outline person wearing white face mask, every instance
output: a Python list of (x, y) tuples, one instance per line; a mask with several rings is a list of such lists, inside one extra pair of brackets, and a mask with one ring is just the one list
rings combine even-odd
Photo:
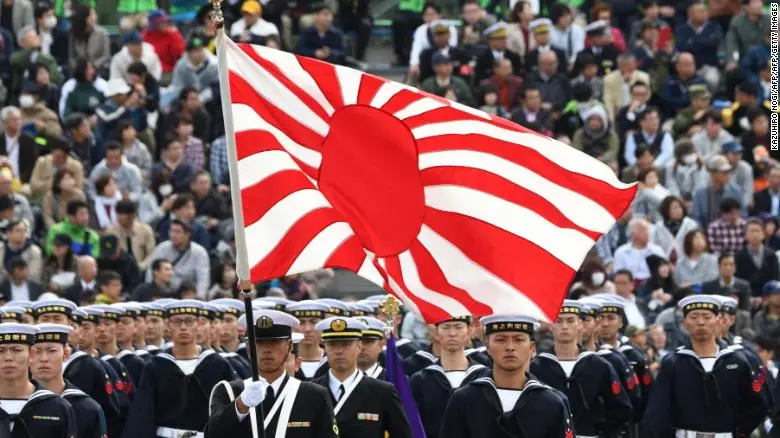
[(56, 29), (57, 25), (57, 18), (52, 7), (48, 3), (42, 2), (36, 5), (35, 11), (36, 27), (38, 31), (41, 42), (41, 53), (42, 53), (54, 56), (59, 50), (52, 50), (52, 49), (62, 45), (55, 42), (58, 37)]
[(44, 102), (41, 102), (39, 97), (40, 91), (40, 86), (30, 81), (25, 81), (22, 88), (22, 93), (19, 98), (20, 109), (21, 109), (23, 131), (38, 135), (40, 134), (52, 137), (57, 137), (62, 135), (62, 131), (57, 114), (46, 106)]
[(678, 141), (676, 145), (674, 154), (675, 158), (668, 163), (664, 172), (665, 180), (664, 182), (666, 187), (672, 195), (680, 197), (687, 201), (691, 199), (694, 191), (707, 185), (708, 179), (708, 174), (700, 156), (697, 153), (692, 142), (688, 138), (683, 138)]
[(580, 280), (572, 285), (570, 289), (572, 291), (577, 289), (581, 289), (585, 291), (587, 295), (591, 295), (599, 293), (615, 293), (615, 284), (607, 278), (606, 267), (597, 259), (592, 259), (586, 261), (582, 266), (580, 270)]

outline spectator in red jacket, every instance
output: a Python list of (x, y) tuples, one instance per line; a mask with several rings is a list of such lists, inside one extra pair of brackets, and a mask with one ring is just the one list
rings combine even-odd
[(163, 74), (163, 81), (167, 83), (176, 63), (182, 55), (185, 49), (185, 40), (179, 31), (172, 22), (169, 16), (163, 10), (160, 9), (150, 12), (148, 19), (149, 26), (143, 35), (143, 40), (153, 46), (161, 62)]

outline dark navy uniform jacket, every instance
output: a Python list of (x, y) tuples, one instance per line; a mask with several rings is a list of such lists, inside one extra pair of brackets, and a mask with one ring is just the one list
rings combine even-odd
[(597, 349), (596, 354), (610, 363), (618, 376), (631, 402), (634, 413), (634, 422), (637, 423), (641, 422), (642, 413), (641, 409), (645, 404), (642, 397), (647, 395), (642, 393), (640, 381), (631, 364), (624, 354), (615, 349), (605, 348)]
[(635, 418), (642, 418), (649, 395), (651, 393), (653, 384), (653, 377), (649, 369), (643, 350), (635, 344), (629, 341), (629, 338), (622, 336), (617, 349), (605, 343), (600, 347), (615, 349), (627, 358), (640, 382), (642, 396), (640, 405), (634, 405)]
[(557, 357), (551, 353), (540, 353), (531, 362), (529, 372), (545, 384), (565, 394), (571, 407), (575, 427), (582, 436), (612, 436), (625, 428), (632, 418), (632, 405), (615, 371), (609, 363), (594, 352), (584, 351), (577, 358), (570, 376), (567, 376)]
[(541, 383), (530, 376), (513, 410), (509, 412), (504, 412), (491, 372), (486, 376), (475, 380), (455, 392), (452, 396), (444, 414), (441, 431), (438, 435), (442, 437), (455, 438), (574, 438), (574, 434), (569, 409), (564, 396), (553, 389)]
[(296, 372), (294, 377), (298, 378), (299, 380), (306, 381), (310, 381), (316, 378), (326, 375), (329, 369), (329, 365), (326, 356), (323, 356), (320, 360), (317, 368), (313, 376), (307, 377), (304, 373), (302, 368), (297, 371)]
[(220, 352), (219, 354), (228, 361), (228, 362), (239, 377), (241, 379), (246, 379), (252, 376), (250, 364), (248, 359), (244, 356), (239, 356), (239, 354), (231, 352)]
[(185, 374), (178, 365), (175, 358), (167, 352), (158, 353), (144, 366), (141, 378), (123, 435), (124, 438), (155, 437), (157, 428), (164, 427), (180, 430), (195, 431), (202, 431), (208, 419), (208, 405), (211, 392), (214, 386), (222, 380), (232, 381), (237, 377), (228, 362), (212, 350), (204, 350), (200, 355), (193, 374)]
[[(402, 360), (407, 358), (420, 349), (411, 340), (403, 338), (398, 338), (396, 344), (399, 354)], [(385, 346), (380, 353), (378, 358), (378, 362), (381, 366), (385, 367), (386, 350)]]
[(65, 390), (59, 395), (69, 402), (73, 410), (75, 420), (76, 438), (107, 438), (107, 428), (104, 414), (99, 404), (85, 393), (66, 380)]
[(124, 382), (113, 366), (107, 362), (94, 357), (83, 351), (77, 351), (72, 354), (65, 365), (63, 375), (65, 379), (88, 395), (99, 404), (103, 411), (109, 436), (113, 437), (121, 435), (129, 409), (130, 401), (125, 391)]
[[(301, 382), (292, 407), (285, 435), (286, 438), (338, 438), (336, 422), (330, 397), (327, 390), (316, 384), (309, 382)], [(249, 415), (239, 422), (236, 409), (235, 401), (244, 389), (245, 380), (235, 380), (230, 382), (224, 381), (215, 386), (210, 399), (210, 414), (205, 433), (205, 438), (252, 438), (252, 424)], [(277, 429), (281, 408), (276, 411), (273, 418), (266, 429), (266, 437), (274, 438)], [(290, 378), (286, 377), (279, 389), (278, 397), (289, 382)], [(257, 424), (263, 424), (265, 417), (269, 413), (258, 410), (264, 415), (258, 416)]]
[[(446, 371), (441, 366), (439, 360), (438, 362), (414, 374), (410, 380), (410, 384), (426, 434), (427, 438), (437, 438), (441, 429), (443, 415), (450, 398), (457, 388), (453, 388), (446, 375)], [(477, 378), (484, 376), (490, 373), (489, 369), (483, 365), (470, 360), (469, 366), (465, 371), (465, 375), (460, 387), (464, 386)]]
[[(11, 438), (76, 438), (76, 425), (71, 405), (64, 399), (48, 390), (42, 389), (36, 384), (36, 389), (28, 398), (26, 403), (18, 414), (14, 415), (9, 414), (0, 407), (0, 436)], [(13, 422), (13, 430), (9, 429)]]
[(683, 346), (664, 357), (640, 428), (642, 438), (661, 438), (674, 437), (676, 429), (715, 433), (732, 433), (736, 437), (747, 436), (763, 421), (768, 411), (761, 394), (763, 382), (752, 370), (751, 365), (744, 356), (731, 348), (720, 349), (711, 372), (705, 371), (700, 358), (688, 346)]
[(145, 363), (145, 360), (133, 351), (129, 350), (122, 350), (117, 353), (115, 358), (123, 364), (129, 376), (131, 388), (137, 387), (139, 384), (142, 370)]

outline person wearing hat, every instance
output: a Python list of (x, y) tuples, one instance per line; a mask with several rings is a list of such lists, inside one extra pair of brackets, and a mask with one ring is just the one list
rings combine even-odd
[(116, 325), (116, 341), (118, 348), (115, 356), (125, 367), (135, 388), (140, 382), (141, 374), (145, 361), (143, 357), (137, 353), (139, 351), (134, 344), (134, 340), (137, 327), (137, 321), (142, 319), (142, 310), (139, 306), (129, 303), (119, 303), (111, 305), (118, 307), (124, 311)]
[(91, 307), (88, 311), (93, 311), (97, 319), (93, 349), (89, 354), (93, 354), (101, 360), (111, 372), (109, 374), (114, 382), (114, 388), (118, 402), (120, 419), (113, 426), (116, 430), (109, 427), (110, 432), (115, 432), (123, 426), (122, 421), (126, 420), (135, 394), (135, 389), (138, 383), (133, 381), (131, 374), (123, 361), (119, 356), (121, 350), (118, 346), (116, 332), (121, 319), (126, 311), (119, 306), (98, 304)]
[(97, 124), (95, 128), (96, 135), (105, 142), (106, 141), (116, 139), (118, 122), (123, 119), (130, 119), (138, 131), (143, 131), (146, 127), (146, 122), (140, 120), (142, 115), (145, 116), (146, 112), (142, 106), (142, 102), (139, 94), (132, 89), (124, 79), (117, 78), (108, 80), (104, 94), (107, 99), (94, 111), (97, 118)]
[(35, 326), (38, 330), (32, 348), (35, 354), (31, 355), (30, 370), (31, 377), (54, 393), (59, 395), (70, 403), (74, 413), (76, 437), (95, 438), (103, 438), (107, 436), (106, 420), (101, 406), (87, 394), (63, 377), (63, 366), (70, 358), (70, 350), (67, 346), (69, 336), (74, 329), (68, 325), (56, 324), (39, 324)]
[(160, 59), (152, 45), (144, 41), (140, 33), (134, 30), (125, 34), (122, 40), (122, 47), (119, 51), (111, 57), (110, 68), (110, 79), (124, 79), (127, 83), (131, 81), (129, 70), (130, 65), (136, 62), (142, 62), (146, 67), (149, 75), (159, 82), (162, 77), (162, 67)]
[[(220, 298), (210, 302), (221, 307), (223, 312), (222, 330), (220, 337), (220, 346), (224, 351), (229, 353), (237, 351), (240, 341), (237, 323), (238, 319), (245, 312), (245, 307), (242, 301), (232, 298)], [(246, 359), (244, 356), (242, 359)]]
[(114, 234), (107, 234), (100, 237), (100, 255), (97, 261), (99, 271), (112, 271), (120, 274), (123, 290), (130, 291), (134, 290), (140, 283), (142, 279), (142, 275), (139, 267), (134, 257), (129, 254), (120, 247), (119, 239)]
[(529, 29), (532, 34), (536, 47), (527, 53), (524, 62), (526, 72), (534, 72), (538, 71), (539, 61), (540, 54), (550, 51), (556, 52), (558, 62), (558, 71), (562, 74), (568, 74), (567, 70), (566, 55), (563, 50), (551, 45), (550, 40), (550, 30), (552, 27), (552, 22), (547, 18), (540, 18), (530, 22)]
[(498, 22), (486, 29), (483, 33), (488, 39), (488, 50), (484, 51), (477, 59), (474, 69), (474, 81), (477, 85), (492, 75), (495, 63), (500, 59), (508, 59), (511, 63), (512, 69), (512, 73), (516, 75), (522, 75), (523, 71), (523, 63), (521, 57), (517, 54), (507, 49), (507, 33), (508, 25), (503, 22)]
[(665, 436), (692, 437), (706, 435), (718, 437), (747, 436), (763, 421), (768, 412), (767, 407), (761, 395), (765, 381), (764, 373), (754, 373), (751, 365), (742, 353), (732, 348), (720, 348), (717, 341), (720, 324), (719, 315), (721, 308), (719, 297), (699, 294), (681, 299), (677, 306), (683, 313), (683, 326), (690, 335), (690, 343), (668, 354), (663, 358), (641, 427), (643, 436)]
[(427, 366), (418, 372), (411, 374), (410, 385), (419, 410), (421, 420), (427, 436), (433, 438), (440, 437), (439, 433), (442, 427), (442, 417), (448, 402), (454, 391), (465, 386), (470, 382), (484, 375), (488, 368), (467, 356), (465, 350), (471, 338), (471, 316), (449, 318), (435, 324), (435, 332), (434, 336), (438, 339), (440, 355), (435, 362)]
[(274, 24), (263, 19), (262, 16), (263, 8), (260, 2), (256, 0), (248, 0), (243, 2), (240, 10), (242, 18), (233, 23), (229, 33), (232, 39), (238, 42), (256, 44), (262, 44), (267, 36), (275, 36), (278, 38), (279, 33), (278, 28)]
[[(714, 155), (708, 159), (706, 164), (710, 177), (708, 184), (695, 190), (692, 197), (693, 206), (691, 216), (703, 227), (708, 227), (708, 233), (712, 250), (717, 252), (722, 249), (722, 240), (717, 233), (721, 232), (720, 228), (729, 228), (722, 223), (725, 219), (729, 224), (735, 224), (741, 220), (740, 213), (744, 216), (747, 210), (746, 206), (742, 204), (743, 196), (739, 188), (730, 183), (730, 174), (733, 168), (726, 157), (722, 155)], [(720, 222), (712, 230), (709, 229), (710, 223), (714, 221)], [(728, 200), (732, 200), (727, 204), (728, 209), (723, 211), (723, 203)], [(712, 234), (713, 230), (717, 234)], [(731, 234), (727, 231), (726, 235)]]
[[(291, 375), (285, 366), (294, 350), (293, 339), (293, 330), (299, 323), (295, 317), (280, 311), (265, 309), (257, 309), (254, 314), (254, 322), (248, 329), (254, 331), (257, 353), (259, 378), (256, 382), (249, 379), (224, 381), (219, 382), (212, 391), (209, 404), (211, 413), (204, 434), (205, 438), (218, 438), (222, 437), (249, 438), (256, 436), (256, 430), (264, 425), (266, 437), (315, 437), (334, 438), (340, 436), (328, 391), (313, 383), (300, 381)], [(253, 408), (261, 406), (262, 410)]]
[(312, 26), (302, 31), (296, 47), (294, 51), (295, 54), (309, 57), (334, 64), (343, 64), (348, 53), (343, 33), (333, 25), (334, 13), (326, 3), (321, 3), (312, 6), (313, 17), (314, 21)]
[(384, 438), (386, 433), (393, 437), (411, 437), (411, 430), (398, 393), (392, 384), (368, 377), (357, 366), (362, 334), (368, 327), (356, 319), (348, 317), (332, 317), (322, 320), (316, 325), (316, 329), (321, 335), (330, 370), (324, 375), (314, 378), (311, 382), (321, 386), (328, 391), (334, 407), (338, 436), (344, 438)]
[(368, 316), (355, 316), (356, 319), (366, 325), (368, 329), (363, 331), (361, 339), (361, 350), (357, 360), (358, 368), (367, 376), (381, 380), (385, 380), (385, 371), (382, 365), (378, 361), (380, 355), (385, 347), (386, 337), (386, 331), (389, 327), (382, 321), (376, 318)]
[(723, 122), (724, 127), (735, 137), (740, 137), (751, 128), (748, 118), (748, 112), (755, 108), (760, 110), (769, 116), (772, 114), (771, 101), (769, 100), (764, 101), (761, 95), (760, 84), (754, 81), (745, 80), (736, 87), (735, 101), (731, 106), (722, 110)]
[(328, 369), (327, 360), (323, 349), (321, 346), (321, 335), (316, 329), (317, 324), (325, 318), (330, 306), (326, 304), (318, 301), (310, 300), (304, 300), (286, 307), (286, 312), (298, 319), (301, 323), (295, 327), (295, 331), (303, 334), (304, 338), (300, 343), (299, 350), (301, 362), (300, 370), (295, 377), (302, 381), (306, 381), (326, 374)]
[(3, 435), (14, 438), (50, 438), (75, 437), (77, 425), (74, 419), (74, 410), (65, 399), (42, 387), (37, 381), (29, 381), (29, 367), (34, 356), (31, 350), (39, 330), (35, 326), (15, 323), (1, 323), (0, 328), (0, 353), (3, 357), (3, 365), (0, 373), (0, 430)]
[(58, 137), (62, 135), (62, 129), (57, 114), (51, 109), (47, 107), (45, 102), (41, 98), (41, 86), (30, 80), (25, 80), (22, 85), (19, 101), (22, 129), (37, 135)]
[[(408, 58), (409, 69), (407, 74), (411, 78), (419, 78), (422, 63), (421, 56), (423, 52), (433, 46), (432, 41), (435, 34), (433, 30), (434, 24), (444, 25), (448, 27), (447, 38), (448, 41), (447, 46), (452, 47), (458, 47), (458, 33), (456, 28), (451, 23), (440, 20), (442, 17), (442, 10), (441, 6), (433, 2), (427, 2), (422, 7), (422, 22), (414, 31), (412, 39), (411, 47)], [(444, 37), (444, 33), (442, 29), (439, 30), (440, 39)], [(404, 58), (399, 59), (403, 65)]]
[(754, 187), (754, 178), (752, 166), (743, 160), (743, 147), (738, 141), (730, 141), (723, 144), (722, 148), (722, 152), (732, 168), (730, 175), (729, 183), (740, 190), (742, 194), (741, 201), (743, 205), (751, 205), (753, 201)]
[[(453, 63), (449, 55), (440, 52), (432, 53), (431, 64), (433, 71), (433, 75), (422, 81), (421, 89), (435, 95), (442, 96), (449, 90), (453, 92), (458, 102), (471, 106), (474, 102), (471, 89), (464, 79), (453, 74)], [(429, 74), (426, 62), (425, 76)], [(427, 52), (425, 55), (422, 59), (427, 59)]]
[(212, 389), (222, 380), (232, 381), (236, 376), (228, 361), (212, 350), (201, 347), (197, 342), (197, 332), (203, 306), (201, 301), (191, 300), (177, 300), (164, 305), (168, 317), (167, 324), (172, 342), (171, 348), (152, 356), (143, 368), (140, 384), (137, 388), (126, 426), (121, 436), (126, 438), (145, 437), (197, 436), (204, 428), (208, 420), (209, 398)]
[[(433, 77), (435, 73), (433, 59), (436, 54), (442, 54), (448, 57), (452, 65), (452, 69), (458, 74), (461, 74), (461, 68), (468, 64), (469, 56), (456, 45), (451, 45), (450, 38), (451, 27), (449, 23), (443, 20), (437, 20), (432, 22), (427, 26), (431, 34), (431, 46), (421, 51), (418, 58), (418, 63), (414, 68), (418, 71), (415, 74), (420, 83), (425, 83), (426, 79)], [(440, 57), (438, 62), (443, 62)]]
[(590, 45), (579, 53), (574, 64), (574, 71), (576, 72), (582, 69), (581, 56), (588, 54), (594, 57), (598, 66), (599, 76), (604, 76), (616, 69), (618, 56), (621, 52), (613, 43), (609, 23), (603, 20), (597, 20), (585, 26), (586, 34), (590, 41)]
[(214, 318), (211, 322), (211, 329), (210, 338), (212, 349), (216, 351), (229, 362), (239, 378), (245, 379), (251, 377), (251, 366), (246, 356), (241, 356), (233, 351), (229, 351), (226, 347), (221, 345), (221, 341), (225, 330), (225, 317), (232, 318), (233, 321), (237, 321), (236, 312), (235, 308), (213, 302), (204, 303), (204, 308), (208, 309), (209, 312), (214, 314)]
[[(529, 372), (542, 382), (566, 394), (570, 404), (575, 428), (580, 436), (610, 436), (620, 430), (624, 430), (631, 419), (632, 412), (632, 404), (615, 370), (605, 359), (590, 351), (582, 351), (579, 343), (582, 326), (583, 305), (578, 301), (564, 300), (563, 304), (552, 330), (554, 341), (551, 351), (537, 353), (536, 358), (531, 361)], [(593, 412), (594, 408), (601, 412)]]
[(676, 114), (672, 127), (672, 131), (676, 137), (693, 135), (699, 132), (703, 129), (704, 121), (704, 116), (710, 108), (712, 95), (705, 84), (695, 84), (690, 87), (688, 91), (691, 101), (691, 105)]
[(155, 355), (159, 353), (166, 343), (165, 335), (165, 322), (166, 314), (163, 305), (158, 302), (160, 300), (141, 304), (146, 313), (145, 319), (143, 324), (145, 329), (143, 333), (145, 349), (151, 355)]
[[(172, 20), (163, 9), (158, 9), (151, 11), (148, 15), (148, 26), (142, 34), (143, 40), (151, 45), (160, 59), (162, 71), (164, 77), (169, 75), (173, 70), (175, 65), (185, 51), (185, 41), (181, 33), (172, 22)], [(163, 78), (162, 82), (166, 82)]]
[[(171, 93), (178, 96), (184, 89), (191, 88), (199, 92), (200, 100), (204, 103), (209, 103), (213, 98), (213, 93), (211, 90), (211, 86), (219, 81), (216, 57), (206, 49), (206, 40), (197, 35), (190, 38), (186, 45), (186, 55), (178, 59), (173, 70), (173, 75), (171, 81)], [(182, 120), (179, 117), (177, 124)]]
[(561, 393), (543, 384), (527, 373), (529, 362), (536, 349), (534, 337), (538, 322), (533, 318), (520, 315), (490, 315), (480, 319), (485, 331), (487, 351), (493, 361), (492, 371), (485, 376), (477, 379), (455, 392), (451, 397), (443, 416), (440, 436), (450, 438), (474, 438), (515, 436), (564, 438), (574, 436), (568, 404)]

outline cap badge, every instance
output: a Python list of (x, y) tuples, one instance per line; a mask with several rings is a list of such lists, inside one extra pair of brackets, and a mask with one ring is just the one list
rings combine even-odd
[(331, 322), (330, 328), (334, 331), (337, 332), (342, 332), (347, 329), (347, 324), (345, 320), (341, 319), (338, 319)]

